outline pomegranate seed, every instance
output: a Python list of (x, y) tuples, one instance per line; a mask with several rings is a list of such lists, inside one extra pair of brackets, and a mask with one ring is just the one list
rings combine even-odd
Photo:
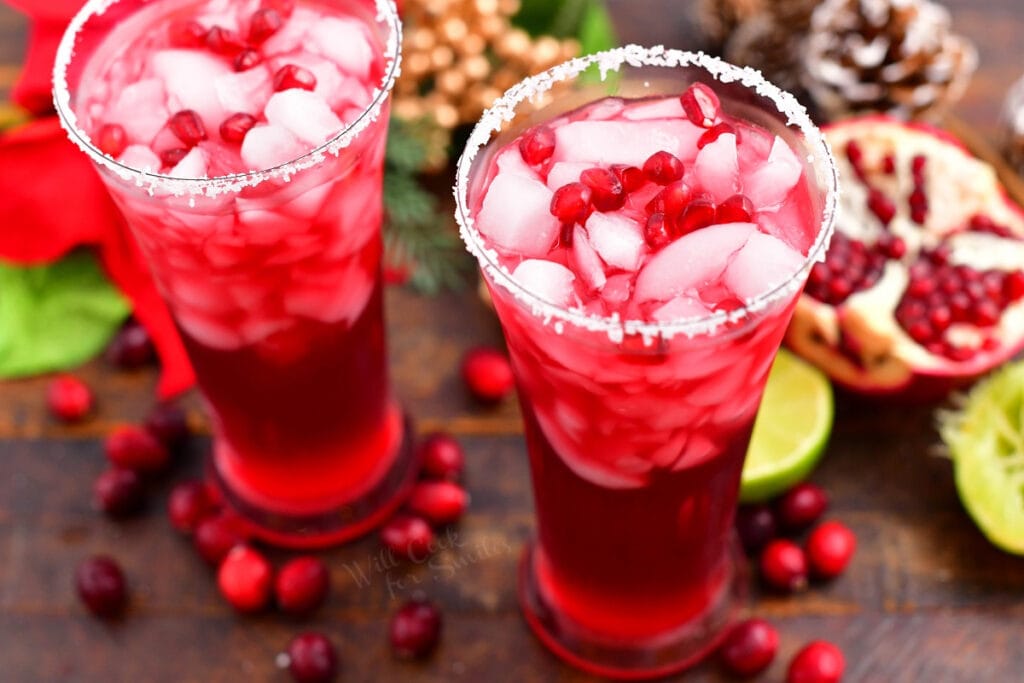
[(127, 146), (127, 136), (123, 127), (118, 124), (105, 124), (99, 130), (96, 136), (96, 145), (99, 151), (114, 158), (118, 158)]
[(657, 210), (666, 214), (666, 216), (675, 218), (681, 215), (686, 208), (692, 197), (692, 189), (682, 181), (676, 181), (665, 186), (663, 190), (659, 193), (653, 201), (657, 201)]
[(258, 612), (266, 607), (270, 597), (273, 575), (272, 567), (263, 555), (249, 546), (241, 545), (230, 550), (219, 567), (217, 581), (222, 596), (239, 612), (248, 613)]
[(718, 97), (710, 87), (702, 83), (693, 83), (680, 97), (681, 104), (688, 119), (695, 125), (705, 128), (712, 128), (720, 113), (720, 103)]
[(832, 303), (836, 304), (841, 303), (853, 293), (853, 285), (846, 279), (837, 275), (834, 279), (829, 282), (827, 287), (828, 291), (827, 293)]
[(649, 216), (645, 226), (645, 239), (648, 245), (653, 249), (659, 249), (672, 241), (672, 237), (669, 231), (669, 227), (664, 213), (660, 212), (655, 212)]
[(926, 221), (929, 206), (927, 198), (923, 190), (917, 188), (910, 193), (909, 202), (911, 219), (918, 224), (922, 224)]
[(328, 569), (322, 560), (311, 556), (301, 556), (288, 561), (277, 574), (274, 588), (277, 604), (285, 613), (297, 616), (306, 615), (314, 611), (324, 603), (330, 590), (330, 577)]
[(246, 71), (262, 63), (263, 59), (262, 55), (256, 50), (248, 48), (237, 54), (231, 63), (235, 72), (241, 72)]
[(986, 300), (978, 302), (974, 312), (974, 323), (980, 327), (987, 327), (992, 326), (998, 323), (1000, 318), (1000, 312), (996, 304), (991, 301)]
[(434, 535), (430, 526), (423, 518), (410, 516), (397, 516), (384, 526), (381, 531), (381, 539), (384, 545), (397, 556), (416, 562), (422, 562), (430, 555), (433, 549)]
[(592, 190), (581, 182), (572, 182), (561, 187), (553, 193), (549, 212), (565, 224), (584, 223), (592, 210)]
[(697, 148), (702, 149), (707, 145), (717, 141), (720, 136), (727, 133), (735, 135), (736, 131), (734, 127), (727, 123), (723, 122), (713, 126), (701, 135), (697, 142)]
[(160, 152), (159, 157), (163, 166), (173, 168), (187, 155), (189, 151), (188, 149), (179, 147), (166, 150)]
[[(125, 324), (117, 333), (105, 352), (105, 357), (107, 361), (116, 367), (123, 369), (138, 369), (155, 361), (156, 355), (152, 341), (146, 328), (137, 322), (133, 320)], [(172, 166), (178, 162), (171, 164), (165, 164)]]
[(206, 131), (202, 121), (198, 114), (192, 110), (183, 110), (177, 112), (170, 117), (167, 124), (173, 134), (183, 143), (189, 147), (195, 146), (200, 141), (207, 139)]
[(573, 244), (574, 238), (575, 223), (569, 222), (571, 223), (563, 223), (560, 225), (559, 238), (559, 243), (567, 248), (571, 248)]
[(655, 153), (644, 162), (643, 171), (646, 177), (651, 181), (660, 185), (667, 185), (682, 178), (685, 171), (684, 163), (669, 152), (660, 151)]
[(753, 554), (758, 552), (777, 536), (778, 527), (774, 512), (769, 505), (761, 504), (740, 506), (737, 512), (735, 524), (741, 543), (748, 554)]
[(193, 538), (194, 546), (201, 557), (211, 566), (218, 566), (233, 548), (244, 544), (247, 540), (240, 532), (235, 521), (227, 515), (222, 514), (204, 519), (196, 526)]
[(896, 170), (896, 165), (894, 156), (891, 153), (883, 158), (883, 172), (888, 175), (894, 174)]
[(104, 445), (106, 455), (109, 461), (115, 466), (140, 471), (151, 472), (163, 469), (169, 462), (169, 452), (156, 438), (143, 428), (132, 425), (124, 425), (116, 428), (106, 439)]
[(287, 652), (289, 672), (296, 683), (329, 683), (336, 679), (338, 667), (338, 658), (334, 647), (324, 635), (314, 632), (306, 632), (295, 637), (289, 644)]
[(446, 480), (457, 480), (461, 477), (464, 466), (464, 452), (460, 444), (452, 435), (441, 432), (435, 432), (425, 437), (419, 447), (419, 453), (422, 470), (425, 475), (432, 478)]
[(95, 505), (101, 511), (113, 517), (126, 517), (138, 512), (142, 507), (145, 501), (145, 488), (139, 475), (135, 471), (119, 468), (112, 468), (101, 473), (94, 483), (93, 489)]
[(737, 222), (749, 222), (755, 211), (753, 204), (747, 197), (741, 194), (737, 194), (727, 199), (717, 207), (715, 222), (719, 224)]
[(295, 4), (295, 0), (262, 0), (260, 6), (264, 9), (272, 9), (278, 13), (283, 18), (287, 19), (292, 15)]
[(947, 307), (940, 307), (932, 309), (929, 313), (928, 321), (933, 330), (939, 334), (943, 333), (949, 326), (952, 322), (952, 314)]
[(779, 520), (784, 527), (791, 530), (798, 530), (808, 527), (820, 518), (828, 507), (828, 497), (822, 488), (812, 483), (805, 482), (795, 486), (780, 498), (777, 504), (777, 509)]
[(685, 235), (715, 223), (717, 211), (713, 203), (708, 199), (700, 199), (692, 200), (683, 213), (674, 223), (674, 232), (677, 237)]
[(791, 541), (784, 539), (777, 539), (772, 541), (766, 546), (761, 555), (759, 564), (762, 578), (769, 586), (785, 592), (794, 592), (806, 588), (808, 575), (808, 567), (806, 555), (801, 548)]
[(432, 524), (438, 526), (455, 522), (462, 516), (468, 504), (468, 495), (464, 489), (451, 482), (419, 482), (414, 486), (408, 502), (408, 507), (413, 513), (423, 517)]
[(269, 8), (265, 8), (257, 11), (253, 14), (250, 24), (248, 36), (249, 43), (260, 44), (280, 29), (284, 23), (282, 16), (275, 9)]
[(937, 266), (943, 266), (948, 264), (951, 257), (951, 249), (946, 245), (940, 245), (927, 254), (929, 261)]
[(838, 576), (843, 573), (851, 560), (856, 548), (856, 538), (854, 534), (849, 528), (837, 521), (828, 521), (815, 528), (808, 538), (806, 545), (806, 554), (813, 574), (817, 577), (825, 579), (830, 579)]
[(390, 626), (390, 641), (395, 654), (404, 658), (421, 658), (431, 653), (439, 641), (442, 624), (440, 612), (433, 604), (425, 601), (413, 600), (402, 606), (392, 619)]
[(625, 192), (630, 193), (640, 189), (646, 182), (646, 178), (642, 169), (632, 166), (628, 166), (620, 164), (616, 164), (610, 168), (617, 176)]
[(316, 88), (317, 80), (313, 73), (306, 69), (293, 64), (286, 64), (277, 71), (274, 76), (273, 83), (275, 91), (281, 91), (294, 88), (303, 89), (311, 91)]
[(47, 406), (50, 412), (55, 418), (68, 423), (77, 422), (85, 418), (93, 407), (93, 394), (89, 387), (80, 379), (71, 375), (61, 375), (51, 381), (47, 389), (46, 398)]
[(467, 352), (463, 359), (461, 369), (463, 379), (471, 394), (479, 401), (486, 403), (498, 403), (514, 389), (514, 378), (511, 365), (506, 355), (497, 349), (486, 347), (477, 347)]
[(539, 166), (551, 158), (555, 150), (556, 142), (554, 131), (546, 125), (540, 125), (526, 132), (521, 138), (519, 142), (520, 153), (524, 161), (531, 166)]
[(920, 188), (925, 185), (925, 179), (924, 174), (927, 162), (925, 155), (916, 155), (912, 158), (911, 167), (913, 180), (915, 186)]
[(187, 48), (198, 47), (204, 44), (207, 32), (205, 28), (197, 22), (192, 20), (182, 20), (173, 22), (169, 25), (168, 30), (169, 42), (172, 47), (185, 47)]
[(233, 143), (241, 143), (244, 139), (246, 135), (256, 124), (257, 120), (254, 116), (244, 113), (236, 113), (224, 120), (220, 126), (220, 135), (225, 141)]
[(216, 511), (217, 507), (216, 501), (207, 484), (200, 480), (188, 480), (176, 484), (168, 497), (168, 515), (172, 526), (180, 532), (187, 534), (192, 533), (201, 521), (209, 517)]
[(791, 661), (787, 671), (786, 683), (839, 683), (845, 670), (845, 662), (842, 652), (834, 645), (826, 641), (812, 641), (800, 650)]
[(227, 56), (234, 56), (247, 47), (238, 34), (232, 31), (219, 26), (214, 26), (207, 31), (204, 41), (207, 48), (216, 53)]
[(905, 255), (907, 250), (906, 244), (902, 238), (889, 235), (885, 235), (878, 243), (878, 247), (883, 254), (888, 258), (893, 259), (900, 259)]
[(896, 207), (894, 203), (879, 190), (873, 188), (869, 191), (868, 206), (870, 210), (879, 220), (883, 225), (888, 226), (896, 214)]
[(186, 440), (190, 433), (186, 414), (178, 404), (170, 402), (163, 402), (155, 405), (147, 416), (144, 424), (147, 431), (168, 447), (176, 447)]
[(720, 657), (726, 669), (732, 674), (745, 677), (754, 676), (767, 668), (773, 661), (778, 650), (779, 636), (775, 628), (765, 620), (755, 618), (743, 621), (735, 625), (728, 633), (719, 650)]
[(979, 214), (972, 217), (969, 223), (969, 228), (974, 231), (990, 233), (1000, 237), (1009, 238), (1016, 238), (1016, 236), (1008, 227), (995, 223), (990, 217)]
[(94, 556), (81, 563), (75, 571), (75, 588), (81, 600), (93, 615), (103, 618), (115, 617), (123, 611), (127, 601), (125, 577), (118, 563), (108, 556)]
[(623, 206), (626, 196), (621, 183), (615, 173), (608, 169), (598, 168), (591, 168), (583, 171), (580, 175), (580, 182), (591, 189), (591, 202), (598, 211), (604, 212), (617, 210)]
[(862, 166), (863, 160), (863, 151), (858, 142), (852, 140), (847, 143), (845, 150), (847, 158), (852, 166), (857, 167)]
[(1003, 295), (1010, 301), (1017, 301), (1024, 297), (1024, 272), (1020, 271), (1014, 271), (1006, 274), (1003, 281)]

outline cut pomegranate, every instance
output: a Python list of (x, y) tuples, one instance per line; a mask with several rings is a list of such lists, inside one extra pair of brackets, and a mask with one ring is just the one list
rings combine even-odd
[(555, 149), (556, 142), (554, 131), (547, 126), (541, 125), (532, 129), (521, 138), (519, 145), (521, 156), (526, 163), (535, 166), (539, 166), (550, 159)]
[(259, 44), (263, 42), (268, 38), (279, 30), (283, 26), (284, 21), (280, 13), (271, 8), (264, 8), (255, 12), (252, 17), (249, 29), (248, 39), (250, 43)]
[(277, 71), (274, 76), (273, 83), (275, 92), (295, 88), (312, 91), (316, 88), (317, 80), (313, 73), (306, 69), (293, 64), (286, 64)]
[(844, 120), (825, 129), (833, 149), (846, 151), (836, 157), (842, 178), (849, 190), (841, 194), (836, 231), (825, 261), (814, 266), (787, 335), (787, 344), (843, 385), (860, 393), (896, 395), (913, 400), (936, 400), (1012, 357), (1024, 344), (1024, 249), (1024, 211), (1008, 199), (991, 167), (972, 156), (948, 134), (922, 124), (907, 124), (880, 115)]
[(245, 113), (236, 113), (226, 119), (221, 123), (219, 131), (221, 136), (225, 141), (233, 143), (240, 143), (244, 140), (245, 136), (257, 123), (257, 119), (252, 115)]
[(711, 129), (720, 113), (720, 102), (714, 91), (708, 86), (702, 83), (694, 83), (680, 96), (680, 100), (687, 117), (694, 125)]
[(97, 133), (95, 142), (98, 149), (103, 153), (115, 158), (119, 157), (127, 145), (127, 137), (125, 129), (120, 124), (106, 124), (101, 127)]
[(233, 67), (236, 72), (246, 71), (262, 63), (263, 58), (260, 52), (251, 48), (247, 48), (236, 55), (232, 63)]
[(167, 124), (172, 133), (183, 143), (189, 147), (193, 147), (201, 141), (207, 138), (206, 130), (198, 113), (192, 110), (183, 110), (177, 112), (170, 117)]

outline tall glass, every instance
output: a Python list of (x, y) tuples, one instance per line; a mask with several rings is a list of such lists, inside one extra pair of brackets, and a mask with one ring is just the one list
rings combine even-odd
[(259, 537), (279, 545), (302, 547), (333, 544), (363, 533), (385, 519), (400, 504), (414, 473), (407, 424), (389, 386), (383, 318), (381, 261), (382, 179), (390, 93), (400, 61), (401, 26), (391, 0), (316, 0), (316, 8), (354, 17), (368, 28), (379, 51), (369, 76), (377, 79), (368, 105), (328, 142), (281, 165), (252, 172), (208, 178), (184, 179), (129, 167), (102, 153), (90, 135), (95, 128), (77, 95), (96, 85), (96, 63), (158, 17), (186, 12), (203, 1), (93, 0), (87, 3), (72, 22), (60, 46), (55, 71), (56, 105), (69, 137), (89, 155), (126, 218), (178, 326), (213, 421), (214, 439), (211, 474), (226, 499)]
[[(750, 70), (741, 70), (704, 55), (632, 46), (568, 62), (516, 85), (485, 113), (473, 132), (458, 166), (457, 215), (467, 247), (478, 259), (503, 328), (516, 374), (530, 460), (537, 521), (537, 539), (524, 550), (520, 574), (520, 601), (529, 624), (546, 645), (573, 665), (601, 675), (625, 678), (659, 676), (688, 667), (714, 648), (735, 611), (742, 584), (732, 529), (742, 466), (766, 378), (811, 266), (823, 258), (831, 232), (837, 179), (828, 148), (800, 105)], [(589, 315), (582, 309), (556, 306), (514, 280), (498, 252), (490, 247), (475, 225), (495, 155), (525, 129), (607, 96), (634, 98), (681, 93), (697, 80), (713, 87), (726, 113), (780, 135), (805, 161), (810, 190), (804, 213), (812, 247), (782, 285), (755, 295), (733, 311), (663, 323), (649, 323)]]

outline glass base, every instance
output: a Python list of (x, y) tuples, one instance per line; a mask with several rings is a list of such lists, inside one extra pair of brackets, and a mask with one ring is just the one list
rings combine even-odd
[(527, 623), (545, 646), (566, 662), (581, 670), (604, 677), (622, 680), (645, 680), (677, 673), (696, 664), (715, 650), (726, 633), (727, 627), (735, 618), (746, 596), (746, 580), (744, 560), (737, 543), (733, 544), (729, 562), (730, 576), (705, 613), (675, 630), (641, 642), (617, 641), (593, 632), (582, 625), (568, 619), (543, 597), (534, 569), (534, 542), (525, 547), (520, 561), (518, 586), (519, 600)]
[(334, 508), (314, 513), (294, 515), (268, 510), (252, 503), (231, 490), (210, 459), (207, 466), (208, 478), (217, 489), (225, 505), (238, 515), (243, 526), (254, 538), (279, 547), (297, 549), (316, 549), (341, 544), (368, 533), (388, 520), (406, 499), (416, 478), (419, 467), (413, 441), (414, 432), (411, 419), (406, 414), (403, 419), (403, 427), (392, 466), (379, 483), (356, 500), (346, 502)]

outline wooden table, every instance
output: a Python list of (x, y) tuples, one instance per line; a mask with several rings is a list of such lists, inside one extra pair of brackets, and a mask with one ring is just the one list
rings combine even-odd
[[(461, 353), (473, 344), (500, 342), (498, 325), (471, 292), (428, 299), (394, 288), (388, 294), (392, 367), (398, 390), (423, 431), (442, 427), (459, 435), (467, 450), (471, 510), (455, 532), (453, 547), (422, 566), (373, 569), (380, 548), (375, 536), (327, 553), (335, 590), (327, 606), (311, 622), (298, 624), (276, 615), (238, 618), (218, 596), (210, 573), (169, 527), (162, 509), (168, 484), (157, 490), (144, 517), (124, 523), (109, 522), (91, 508), (91, 483), (104, 466), (101, 439), (115, 423), (140, 419), (152, 401), (153, 372), (121, 373), (95, 361), (81, 372), (100, 394), (98, 418), (76, 427), (57, 426), (43, 410), (44, 379), (0, 384), (0, 682), (184, 682), (286, 681), (273, 662), (290, 638), (304, 627), (326, 631), (340, 648), (344, 681), (582, 681), (588, 678), (560, 663), (537, 643), (519, 616), (514, 591), (518, 549), (533, 527), (526, 458), (517, 411), (511, 401), (497, 410), (481, 410), (467, 398), (455, 373)], [(1018, 681), (1024, 676), (1024, 560), (1000, 553), (987, 543), (960, 508), (947, 461), (932, 452), (937, 439), (929, 409), (890, 408), (841, 396), (828, 456), (813, 477), (833, 495), (832, 515), (854, 527), (860, 544), (852, 569), (838, 581), (790, 599), (754, 596), (750, 610), (775, 622), (783, 635), (780, 657), (764, 680), (781, 680), (788, 657), (807, 639), (823, 636), (840, 644), (848, 656), (848, 681)], [(1021, 69), (1017, 36), (1024, 32), (1024, 9), (1017, 0), (955, 1), (958, 28), (979, 42), (983, 65), (958, 113), (991, 140), (998, 129), (996, 118), (1004, 90)], [(126, 569), (134, 596), (124, 621), (108, 626), (85, 615), (70, 590), (73, 568), (81, 558), (100, 550), (118, 556)], [(385, 629), (392, 609), (416, 590), (440, 602), (445, 618), (443, 644), (426, 663), (396, 663), (389, 654)], [(623, 39), (688, 47), (691, 30), (679, 3), (666, 0), (615, 0)], [(0, 84), (7, 85), (13, 77), (25, 27), (12, 11), (0, 8)], [(209, 442), (205, 436), (194, 439), (173, 479), (196, 473)], [(704, 665), (679, 680), (716, 681), (723, 678), (714, 665)], [(194, 396), (188, 401), (198, 422), (204, 421)]]

